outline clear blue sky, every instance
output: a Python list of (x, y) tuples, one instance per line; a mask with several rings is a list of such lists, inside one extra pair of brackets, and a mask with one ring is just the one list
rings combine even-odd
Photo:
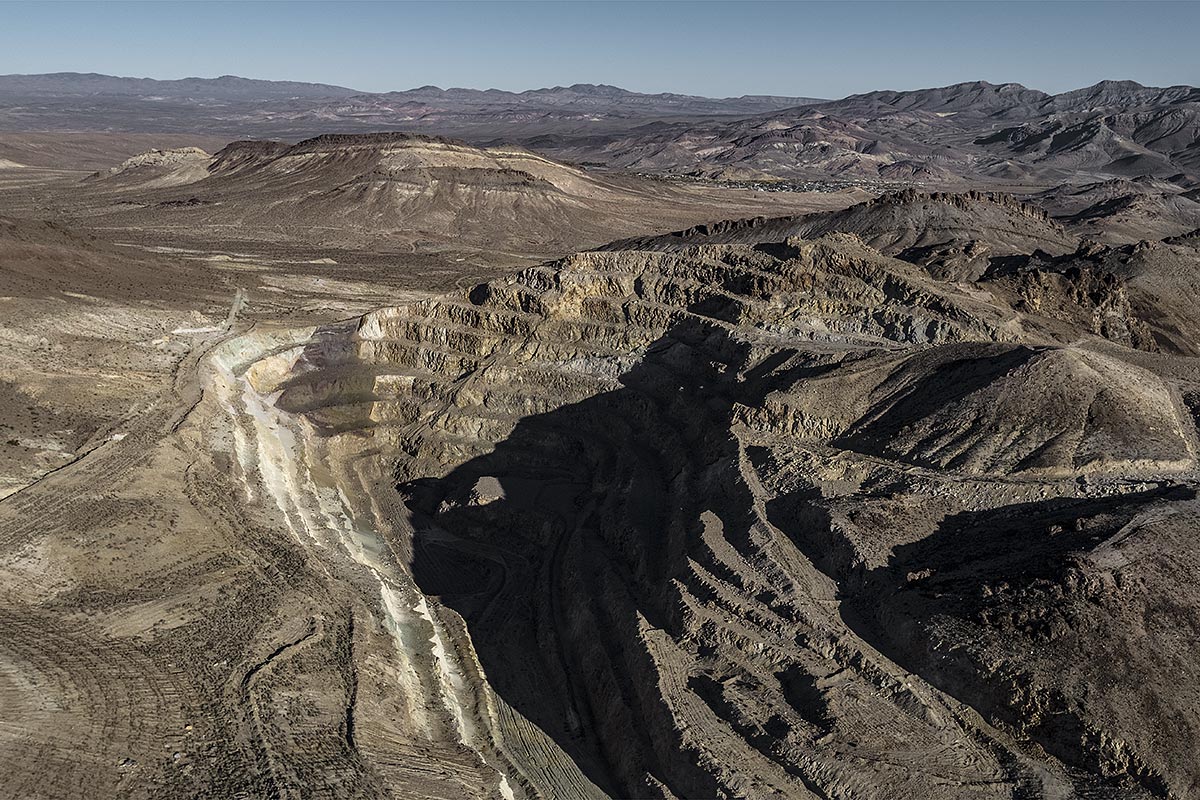
[(374, 92), (429, 84), (515, 90), (581, 82), (613, 84), (640, 91), (671, 91), (718, 96), (758, 93), (829, 97), (880, 88), (911, 89), (977, 79), (1018, 82), (1050, 92), (1076, 88), (1107, 78), (1136, 80), (1151, 85), (1200, 84), (1200, 2), (827, 3), (685, 2), (651, 3), (494, 3), (269, 2), (265, 3), (0, 3), (0, 73), (79, 71), (161, 78), (222, 75), (334, 83)]

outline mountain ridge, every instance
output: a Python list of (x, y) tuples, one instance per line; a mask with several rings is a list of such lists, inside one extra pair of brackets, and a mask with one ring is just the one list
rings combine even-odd
[(164, 79), (145, 76), (126, 76), (94, 72), (59, 71), (48, 73), (0, 73), (0, 91), (8, 90), (10, 84), (33, 83), (45, 84), (54, 80), (117, 84), (136, 86), (251, 85), (258, 87), (310, 87), (347, 95), (376, 95), (428, 93), (462, 93), (519, 96), (529, 96), (559, 93), (630, 95), (646, 97), (669, 97), (712, 100), (738, 100), (750, 98), (767, 98), (775, 100), (804, 100), (823, 105), (865, 100), (895, 99), (939, 93), (994, 90), (994, 94), (1056, 100), (1119, 92), (1140, 94), (1187, 95), (1200, 89), (1190, 85), (1151, 86), (1129, 79), (1102, 79), (1090, 85), (1055, 93), (1048, 92), (1016, 82), (992, 83), (986, 80), (967, 80), (944, 85), (905, 89), (880, 89), (850, 94), (840, 98), (820, 98), (762, 93), (748, 93), (718, 97), (671, 91), (644, 92), (604, 83), (578, 82), (513, 91), (491, 87), (483, 88), (454, 86), (445, 88), (432, 84), (400, 89), (374, 91), (321, 82), (252, 78), (231, 74), (212, 77), (190, 76), (174, 79)]
[(293, 142), (325, 133), (369, 133), (393, 129), (449, 136), (480, 146), (519, 145), (555, 159), (619, 170), (721, 181), (835, 181), (886, 189), (910, 186), (959, 190), (967, 185), (1047, 187), (1064, 183), (1146, 175), (1171, 180), (1186, 191), (1200, 184), (1200, 89), (1191, 86), (1149, 87), (1129, 80), (1107, 80), (1054, 95), (1019, 84), (972, 81), (915, 90), (879, 90), (835, 100), (766, 95), (714, 98), (674, 93), (643, 94), (607, 84), (579, 83), (520, 91), (427, 86), (392, 92), (366, 92), (332, 85), (260, 81), (230, 76), (163, 81), (56, 72), (48, 75), (0, 76), (0, 131), (114, 131), (224, 135), (232, 139), (282, 139)]
[(290, 91), (305, 97), (403, 96), (414, 97), (429, 95), (458, 98), (535, 98), (569, 94), (584, 96), (619, 98), (669, 98), (681, 101), (731, 102), (752, 100), (780, 104), (820, 102), (817, 98), (756, 94), (717, 98), (673, 92), (640, 92), (608, 84), (580, 83), (533, 88), (515, 92), (496, 88), (442, 87), (430, 84), (406, 89), (371, 91), (327, 83), (248, 78), (229, 74), (211, 78), (193, 76), (177, 79), (160, 79), (148, 77), (119, 76), (93, 72), (85, 73), (64, 71), (51, 73), (14, 73), (0, 75), (0, 94), (24, 90), (49, 91), (58, 94), (109, 94), (136, 95), (142, 89), (183, 93), (198, 90), (247, 92), (257, 90), (271, 97), (283, 96)]

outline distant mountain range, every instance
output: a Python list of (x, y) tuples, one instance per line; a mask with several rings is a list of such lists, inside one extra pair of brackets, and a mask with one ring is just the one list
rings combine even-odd
[[(351, 124), (391, 125), (447, 115), (483, 117), (496, 114), (506, 117), (570, 112), (606, 116), (755, 114), (817, 102), (813, 98), (757, 95), (721, 99), (669, 93), (645, 94), (607, 85), (580, 84), (516, 92), (428, 86), (402, 91), (371, 93), (335, 85), (246, 79), (234, 76), (164, 80), (75, 73), (0, 76), (0, 126), (14, 130), (14, 125), (38, 119), (53, 125), (97, 124), (110, 128), (140, 128), (150, 124), (176, 129), (203, 124), (214, 130), (244, 130), (259, 134), (295, 132), (287, 122), (320, 126), (342, 119)], [(141, 121), (130, 113), (141, 104), (150, 114), (150, 121)], [(85, 101), (76, 109), (59, 104), (66, 99)], [(201, 109), (210, 112), (207, 118), (191, 113)]]
[(1165, 88), (1146, 87), (1132, 81), (1105, 80), (1089, 87), (1052, 95), (1014, 83), (995, 85), (985, 81), (965, 82), (944, 87), (901, 92), (879, 91), (850, 96), (827, 104), (832, 107), (870, 112), (889, 111), (968, 112), (979, 114), (1026, 117), (1033, 114), (1170, 104), (1200, 100), (1200, 89), (1188, 86), (1176, 86)]
[(242, 99), (323, 98), (351, 96), (362, 93), (356, 90), (327, 84), (249, 79), (230, 75), (213, 78), (187, 78), (174, 80), (122, 77), (93, 73), (60, 72), (43, 74), (20, 74), (0, 75), (0, 97), (40, 96), (59, 97), (120, 96), (127, 97), (226, 100)]
[(1184, 188), (1195, 188), (1200, 176), (1200, 90), (1186, 86), (1157, 88), (1112, 81), (1053, 96), (1015, 84), (968, 83), (911, 92), (877, 92), (737, 119), (667, 120), (605, 137), (550, 134), (524, 142), (561, 158), (598, 161), (608, 166), (640, 171), (730, 179), (846, 179), (859, 181), (947, 186), (964, 182), (1023, 186), (1150, 176), (1168, 180)]
[(721, 99), (673, 93), (645, 94), (605, 84), (577, 84), (512, 92), (496, 89), (442, 88), (430, 85), (402, 91), (370, 92), (330, 84), (250, 79), (229, 75), (212, 78), (189, 78), (170, 80), (122, 77), (93, 73), (0, 74), (0, 95), (37, 94), (55, 96), (81, 96), (108, 95), (230, 100), (248, 98), (324, 98), (373, 96), (397, 99), (484, 104), (516, 103), (558, 105), (582, 105), (605, 106), (616, 103), (638, 104), (647, 106), (688, 108), (710, 106), (726, 109), (771, 107), (775, 108), (821, 102), (814, 98), (762, 95), (749, 95)]
[(580, 84), (518, 92), (425, 86), (405, 91), (372, 93), (323, 84), (248, 80), (231, 76), (163, 81), (88, 74), (0, 75), (0, 130), (161, 132), (294, 140), (324, 133), (396, 130), (453, 136), (478, 145), (517, 144), (576, 163), (658, 174), (725, 180), (839, 180), (870, 184), (950, 187), (961, 183), (1033, 187), (1153, 176), (1189, 192), (1200, 185), (1200, 89), (1191, 86), (1147, 87), (1131, 81), (1104, 81), (1085, 88), (1053, 95), (1012, 83), (971, 82), (914, 91), (874, 91), (829, 102), (802, 97), (752, 96), (719, 99), (677, 94), (643, 94), (605, 85)]

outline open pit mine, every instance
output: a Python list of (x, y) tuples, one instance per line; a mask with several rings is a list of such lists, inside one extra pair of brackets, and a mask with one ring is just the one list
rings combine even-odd
[[(976, 156), (984, 117), (1020, 127), (1134, 92), (1137, 103), (1195, 106), (1194, 95), (1116, 86), (1084, 99), (985, 85), (904, 100), (893, 92), (794, 108), (796, 152), (738, 136), (738, 155), (679, 179), (694, 151), (627, 138), (677, 139), (681, 125), (730, 135), (785, 113), (741, 97), (743, 119), (622, 124), (587, 147), (633, 147), (642, 170), (675, 154), (660, 176), (564, 164), (522, 148), (401, 134), (326, 135), (301, 141), (225, 142), (182, 134), (56, 133), (0, 137), (0, 800), (95, 798), (687, 799), (1180, 800), (1200, 797), (1200, 217), (1189, 150), (1177, 141), (1131, 179), (1091, 150), (1087, 176), (1061, 186), (1067, 155), (1025, 153), (1005, 168)], [(916, 171), (971, 168), (943, 187), (863, 185), (767, 192), (712, 177), (720, 164), (769, 164), (820, 149), (813, 126), (850, 131), (835, 115), (851, 113), (864, 137), (903, 114), (943, 126), (958, 149)], [(985, 182), (1024, 164), (1021, 180), (1054, 177), (1013, 194)], [(855, 168), (898, 161), (878, 141)], [(541, 131), (550, 151), (585, 145)], [(789, 180), (820, 166), (796, 161)]]
[[(842, 233), (807, 241), (581, 253), (462, 291), (416, 299), (323, 326), (254, 328), (216, 337), (196, 364), (201, 396), (191, 411), (138, 422), (171, 434), (154, 446), (192, 453), (182, 491), (234, 541), (191, 562), (164, 597), (134, 605), (142, 615), (184, 618), (152, 624), (160, 659), (118, 650), (97, 663), (62, 630), (35, 625), (4, 649), (31, 659), (53, 635), (69, 666), (41, 663), (25, 680), (96, 717), (108, 757), (57, 776), (189, 795), (366, 796), (479, 797), (1064, 797), (1117, 785), (1123, 797), (1190, 794), (1196, 787), (1195, 668), (1186, 621), (1198, 619), (1187, 571), (1195, 552), (1197, 376), (1169, 358), (1091, 333), (1089, 327), (1009, 306), (1001, 289), (947, 285)], [(146, 459), (150, 432), (106, 444), (97, 479), (123, 458)], [(22, 765), (45, 765), (46, 749), (26, 751), (7, 781), (36, 795), (43, 779), (20, 783)], [(37, 509), (21, 495), (8, 502), (7, 532)], [(1082, 319), (1106, 313), (1105, 330), (1136, 328), (1117, 311), (1077, 308)], [(128, 613), (103, 623), (106, 638), (136, 637)], [(150, 718), (127, 704), (154, 701)]]

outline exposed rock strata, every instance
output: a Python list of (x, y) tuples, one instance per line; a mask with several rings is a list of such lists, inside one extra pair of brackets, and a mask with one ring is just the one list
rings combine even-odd
[[(1170, 687), (1197, 685), (1191, 648), (1196, 610), (1180, 591), (1197, 563), (1178, 526), (1195, 519), (1196, 429), (1185, 401), (1197, 388), (1130, 363), (1136, 357), (1075, 325), (934, 280), (922, 268), (883, 256), (851, 236), (759, 246), (709, 246), (675, 252), (588, 252), (457, 294), (372, 312), (353, 325), (303, 334), (241, 364), (243, 414), (266, 415), (253, 431), (259, 467), (280, 436), (302, 448), (301, 467), (281, 461), (282, 502), (300, 540), (315, 535), (319, 561), (347, 552), (372, 577), (376, 618), (398, 620), (389, 592), (427, 610), (443, 668), (414, 667), (475, 763), (514, 795), (867, 797), (1048, 796), (1112, 788), (1130, 796), (1195, 793), (1195, 699)], [(1138, 654), (1153, 630), (1153, 594), (1180, 598), (1170, 617), (1188, 629)], [(1138, 668), (1099, 679), (1100, 662), (1081, 653), (1106, 647)], [(1171, 741), (1159, 739), (1151, 707), (1170, 707)], [(1173, 555), (1147, 561), (1132, 556), (1170, 537)], [(387, 547), (360, 542), (360, 524), (379, 531)], [(356, 732), (371, 729), (370, 712), (353, 708)]]

